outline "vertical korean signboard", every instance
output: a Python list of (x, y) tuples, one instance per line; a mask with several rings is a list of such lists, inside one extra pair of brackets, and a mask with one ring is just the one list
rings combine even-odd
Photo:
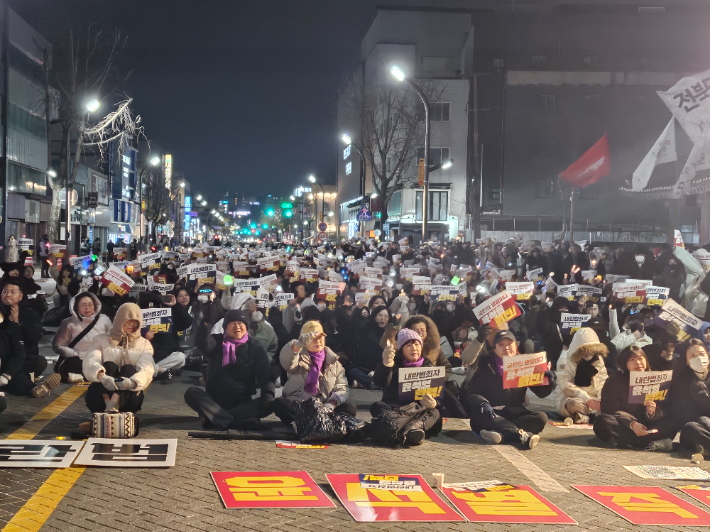
[(191, 196), (185, 196), (184, 201), (184, 231), (188, 233), (190, 229), (191, 217)]
[(163, 170), (165, 181), (165, 185), (168, 190), (170, 190), (172, 186), (172, 157), (169, 153), (163, 156)]

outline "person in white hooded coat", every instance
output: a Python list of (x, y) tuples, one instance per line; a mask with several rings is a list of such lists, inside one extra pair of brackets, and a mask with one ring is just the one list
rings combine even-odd
[(141, 336), (142, 313), (137, 304), (126, 303), (119, 307), (109, 333), (97, 336), (92, 342), (83, 361), (83, 373), (87, 380), (91, 382), (86, 394), (86, 404), (91, 412), (137, 412), (141, 408), (145, 390), (152, 381), (154, 372), (153, 351), (151, 343)]
[(71, 316), (63, 320), (52, 341), (52, 348), (59, 356), (54, 368), (55, 372), (60, 374), (62, 382), (68, 383), (83, 381), (82, 369), (83, 358), (94, 339), (101, 334), (109, 334), (112, 324), (107, 315), (101, 314), (102, 305), (97, 296), (89, 292), (82, 292), (71, 299), (69, 306)]
[(589, 423), (589, 416), (599, 412), (601, 407), (601, 392), (608, 375), (604, 360), (608, 353), (608, 348), (602, 344), (593, 329), (584, 327), (577, 330), (567, 350), (563, 351), (557, 363), (557, 386), (554, 393), (554, 402), (556, 410), (569, 422), (580, 423)]

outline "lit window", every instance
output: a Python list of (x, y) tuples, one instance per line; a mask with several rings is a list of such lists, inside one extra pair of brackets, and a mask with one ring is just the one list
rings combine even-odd
[(345, 171), (346, 175), (350, 175), (352, 172), (352, 162), (348, 162), (345, 167)]

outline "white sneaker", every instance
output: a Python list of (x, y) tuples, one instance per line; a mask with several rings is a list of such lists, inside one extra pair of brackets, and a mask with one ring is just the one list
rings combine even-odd
[(529, 432), (525, 432), (521, 430), (520, 433), (520, 438), (521, 444), (526, 445), (529, 449), (533, 449), (537, 445), (539, 441), (539, 436), (535, 434)]
[(74, 383), (83, 382), (84, 380), (83, 374), (72, 373), (68, 373), (68, 377), (67, 379), (69, 383)]
[(589, 424), (590, 419), (588, 415), (581, 414), (577, 413), (578, 414), (574, 414), (574, 423), (577, 424)]
[(499, 432), (485, 430), (481, 430), (480, 433), (481, 438), (488, 444), (499, 444), (503, 441), (503, 437)]

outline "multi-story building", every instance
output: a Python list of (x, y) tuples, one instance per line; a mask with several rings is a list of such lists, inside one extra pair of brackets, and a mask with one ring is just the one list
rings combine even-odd
[[(435, 157), (444, 158), (446, 148), (454, 163), (450, 170), (440, 170), (430, 175), (430, 235), (454, 235), (455, 230), (473, 232), (475, 215), (480, 215), (481, 236), (506, 237), (518, 233), (525, 238), (550, 239), (570, 222), (570, 187), (557, 176), (606, 133), (610, 144), (611, 174), (598, 183), (579, 190), (575, 200), (575, 232), (578, 240), (663, 242), (669, 229), (680, 228), (689, 240), (696, 239), (700, 215), (696, 195), (678, 201), (631, 194), (621, 190), (672, 116), (655, 91), (666, 90), (686, 74), (707, 70), (710, 65), (701, 43), (706, 41), (704, 23), (710, 15), (710, 4), (692, 0), (679, 0), (672, 5), (626, 0), (609, 3), (595, 0), (479, 1), (472, 10), (428, 8), (377, 8), (361, 42), (361, 70), (385, 72), (395, 61), (414, 80), (436, 80), (446, 86), (433, 115), (431, 144)], [(339, 152), (338, 181), (341, 232), (356, 233), (355, 217), (361, 202), (358, 153)], [(421, 187), (407, 186), (393, 196), (388, 209), (390, 236), (418, 231)], [(649, 186), (674, 182), (690, 150), (689, 141), (678, 135), (679, 164), (657, 169)], [(368, 201), (372, 178), (367, 172), (363, 191)]]

